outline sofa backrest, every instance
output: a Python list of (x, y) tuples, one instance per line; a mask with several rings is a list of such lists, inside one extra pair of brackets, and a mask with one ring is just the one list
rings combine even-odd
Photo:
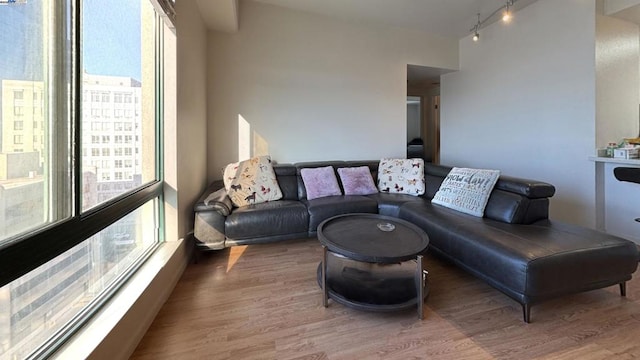
[[(549, 198), (555, 194), (555, 187), (548, 183), (527, 179), (501, 175), (498, 180), (491, 194), (485, 209), (485, 217), (491, 219), (508, 223), (521, 224), (529, 224), (539, 220), (548, 219)], [(426, 186), (425, 197), (432, 199), (444, 179), (452, 168), (448, 166), (432, 164), (425, 164), (425, 174)]]
[(277, 178), (278, 184), (283, 194), (283, 200), (298, 200), (298, 185), (296, 173), (296, 168), (291, 164), (273, 164), (273, 168)]
[(332, 166), (339, 184), (341, 191), (344, 192), (344, 189), (337, 172), (338, 168), (366, 166), (370, 169), (374, 182), (377, 181), (378, 160), (364, 160), (362, 161), (328, 161), (306, 162), (301, 162), (293, 164), (273, 164), (274, 171), (278, 180), (278, 184), (282, 191), (284, 200), (298, 200), (306, 198), (306, 190), (304, 183), (300, 174), (300, 170), (304, 168), (314, 168), (328, 166)]
[[(549, 198), (554, 195), (555, 189), (553, 185), (538, 181), (501, 175), (492, 192), (485, 210), (485, 217), (491, 219), (508, 223), (521, 224), (528, 224), (540, 220), (548, 218)], [(306, 198), (306, 189), (299, 171), (304, 168), (314, 168), (328, 166), (332, 166), (341, 189), (344, 192), (337, 169), (344, 167), (368, 166), (371, 172), (373, 180), (377, 185), (377, 179), (379, 160), (363, 160), (361, 161), (331, 161), (301, 162), (293, 164), (274, 164), (274, 169), (284, 200), (298, 200)], [(425, 163), (425, 177), (426, 185), (424, 197), (431, 200), (452, 168), (448, 166)]]
[(332, 166), (337, 180), (341, 190), (344, 194), (344, 188), (340, 179), (340, 177), (337, 171), (340, 168), (351, 167), (368, 166), (372, 174), (375, 183), (377, 180), (377, 172), (379, 161), (373, 161), (366, 160), (362, 161), (329, 161), (307, 162), (294, 163), (296, 170), (298, 189), (298, 199), (306, 199), (306, 189), (303, 182), (300, 171), (305, 168), (315, 168), (328, 166)]

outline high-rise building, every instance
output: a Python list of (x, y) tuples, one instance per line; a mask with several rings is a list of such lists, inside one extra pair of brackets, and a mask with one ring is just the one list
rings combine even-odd
[[(28, 355), (28, 346), (19, 345), (43, 342), (33, 334), (47, 334), (36, 329), (51, 327), (60, 322), (66, 322), (77, 309), (66, 309), (64, 305), (57, 307), (58, 300), (67, 297), (88, 297), (93, 291), (88, 284), (101, 283), (98, 279), (111, 276), (111, 267), (135, 245), (137, 214), (129, 214), (116, 224), (83, 243), (55, 261), (0, 289), (0, 308), (7, 309), (0, 317), (0, 355), (10, 355), (1, 350), (10, 347), (12, 356), (19, 358)], [(81, 127), (82, 135), (83, 193), (82, 208), (90, 208), (140, 185), (142, 177), (141, 162), (142, 157), (140, 144), (142, 135), (141, 112), (141, 83), (133, 78), (90, 75), (85, 74), (82, 93), (83, 109)], [(3, 141), (0, 150), (0, 234), (4, 237), (14, 235), (17, 229), (26, 229), (31, 224), (41, 223), (45, 214), (43, 202), (45, 187), (42, 173), (46, 159), (46, 130), (42, 81), (2, 79), (1, 128)], [(97, 267), (92, 264), (103, 264)]]
[[(140, 181), (142, 155), (140, 147), (142, 132), (141, 109), (141, 82), (128, 77), (122, 77), (91, 75), (85, 74), (83, 78), (82, 149), (82, 157), (84, 172), (95, 169), (96, 173), (97, 197), (97, 202), (102, 202), (135, 187), (140, 185)], [(91, 207), (87, 203), (83, 208)]]
[(38, 163), (36, 168), (28, 169), (28, 173), (22, 174), (26, 177), (29, 172), (42, 173), (45, 160), (45, 122), (44, 124), (45, 109), (43, 96), (44, 92), (44, 83), (40, 81), (2, 79), (1, 85), (2, 101), (1, 114), (2, 132), (2, 139), (0, 149), (0, 153), (5, 154), (32, 152), (38, 152)]
[[(0, 7), (0, 23), (2, 27), (0, 34), (0, 73), (0, 79), (11, 79), (44, 83), (45, 69), (41, 60), (45, 52), (43, 30), (47, 25), (47, 18), (44, 14), (44, 5), (39, 1), (35, 2), (3, 0), (0, 4), (7, 4)], [(4, 146), (5, 137), (0, 135), (0, 147)], [(0, 102), (4, 104), (4, 94), (0, 93)], [(2, 123), (4, 114), (0, 114), (0, 121)], [(43, 19), (34, 23), (33, 19)]]

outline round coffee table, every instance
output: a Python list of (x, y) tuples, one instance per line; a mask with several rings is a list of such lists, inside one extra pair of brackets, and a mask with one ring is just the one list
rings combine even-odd
[(323, 305), (327, 307), (329, 298), (341, 304), (362, 310), (379, 311), (392, 311), (409, 308), (417, 305), (419, 318), (423, 319), (423, 304), (428, 292), (427, 280), (423, 262), (423, 255), (427, 250), (429, 239), (426, 233), (415, 225), (401, 219), (375, 214), (362, 214), (358, 213), (335, 216), (324, 221), (318, 226), (317, 235), (323, 247), (323, 258), (318, 267), (318, 282), (323, 291)]

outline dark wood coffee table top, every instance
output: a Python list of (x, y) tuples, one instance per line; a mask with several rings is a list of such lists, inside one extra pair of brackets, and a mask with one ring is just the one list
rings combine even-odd
[(324, 221), (318, 226), (317, 235), (320, 242), (332, 252), (354, 260), (373, 263), (393, 263), (415, 259), (417, 254), (423, 253), (428, 247), (429, 239), (426, 233), (415, 225), (404, 220), (377, 214), (361, 214), (357, 213), (335, 216)]

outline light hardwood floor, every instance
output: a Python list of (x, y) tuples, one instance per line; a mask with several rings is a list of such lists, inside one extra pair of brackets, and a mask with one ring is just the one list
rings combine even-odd
[(189, 265), (177, 286), (134, 353), (131, 359), (581, 359), (631, 359), (640, 357), (640, 280), (636, 277), (627, 284), (627, 297), (620, 297), (618, 286), (569, 296), (532, 307), (530, 324), (523, 323), (520, 305), (478, 279), (435, 257), (426, 256), (431, 292), (425, 304), (425, 320), (419, 321), (414, 309), (393, 313), (377, 313), (357, 311), (331, 301), (327, 309), (322, 306), (322, 295), (316, 281), (316, 269), (321, 256), (321, 247), (316, 240), (308, 239), (260, 245), (243, 246), (200, 255), (198, 263)]

